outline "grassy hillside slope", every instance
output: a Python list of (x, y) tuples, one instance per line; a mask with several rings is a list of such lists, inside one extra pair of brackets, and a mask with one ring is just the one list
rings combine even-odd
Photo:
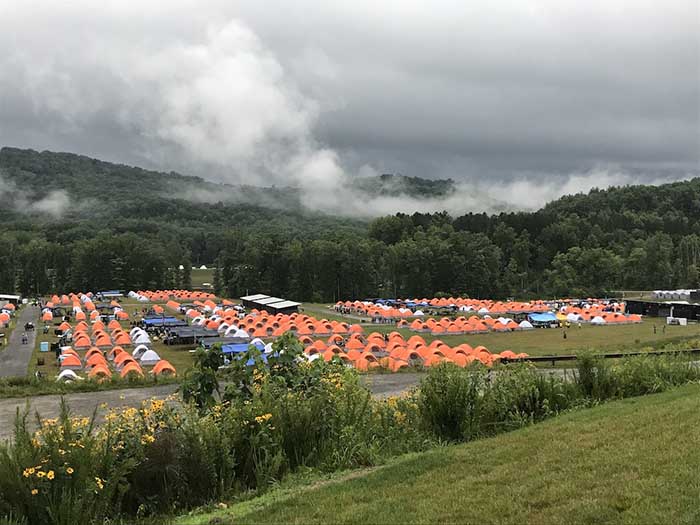
[(274, 492), (214, 514), (182, 518), (178, 525), (238, 523), (525, 523), (548, 524), (573, 523), (697, 523), (700, 519), (700, 477), (700, 385), (690, 385), (663, 394), (634, 398), (568, 414), (528, 428), (493, 438), (405, 457), (383, 468), (336, 482), (322, 483), (313, 487)]

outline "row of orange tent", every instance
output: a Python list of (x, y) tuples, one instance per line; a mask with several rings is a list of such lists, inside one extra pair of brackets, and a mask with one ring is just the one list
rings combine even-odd
[[(124, 331), (117, 321), (111, 321), (108, 326), (110, 330), (109, 335), (106, 331), (104, 324), (101, 322), (97, 322), (92, 325), (91, 335), (88, 335), (88, 325), (84, 322), (80, 322), (72, 329), (73, 333), (73, 340), (72, 345), (76, 348), (88, 348), (92, 346), (99, 348), (109, 348), (114, 345), (127, 346), (133, 344), (130, 335)], [(71, 330), (70, 323), (64, 322), (58, 327), (63, 331)]]
[[(412, 303), (418, 305), (428, 305), (429, 307), (440, 308), (455, 306), (477, 312), (497, 314), (529, 312), (547, 312), (549, 308), (546, 302), (541, 300), (525, 302), (511, 301), (504, 302), (502, 301), (484, 300), (455, 297), (448, 298), (420, 298), (398, 300), (398, 304)], [(336, 307), (343, 307), (370, 315), (375, 312), (378, 316), (390, 317), (408, 317), (412, 316), (399, 308), (387, 309), (384, 305), (359, 301), (340, 301), (336, 303)], [(388, 315), (386, 311), (393, 312), (394, 315)]]
[(167, 302), (173, 298), (184, 301), (205, 300), (215, 300), (216, 296), (210, 293), (198, 291), (182, 290), (157, 290), (156, 291), (142, 290), (135, 292), (138, 296), (144, 297), (153, 302)]
[(489, 317), (481, 318), (474, 316), (467, 318), (462, 316), (452, 319), (444, 317), (439, 320), (430, 318), (425, 321), (416, 318), (409, 326), (412, 331), (425, 332), (435, 335), (449, 335), (472, 334), (485, 333), (490, 331), (503, 332), (519, 330), (520, 326), (510, 318), (505, 322), (495, 319)]
[(319, 340), (314, 341), (310, 338), (302, 336), (300, 340), (305, 346), (305, 352), (309, 357), (317, 355), (328, 361), (334, 358), (344, 361), (360, 370), (366, 370), (378, 367), (382, 367), (392, 371), (396, 371), (409, 366), (422, 366), (429, 367), (444, 362), (451, 362), (463, 368), (476, 361), (486, 366), (490, 366), (502, 359), (521, 359), (529, 356), (524, 353), (517, 354), (508, 349), (500, 353), (492, 353), (482, 346), (472, 347), (465, 343), (452, 348), (441, 340), (435, 340), (428, 344), (421, 336), (413, 336), (406, 341), (399, 332), (392, 332), (386, 341), (383, 335), (375, 332), (365, 338), (359, 334), (352, 334), (343, 347), (339, 346), (339, 336), (333, 335), (327, 341)]
[(240, 319), (237, 311), (232, 309), (226, 309), (209, 318), (205, 318), (201, 312), (191, 309), (185, 314), (192, 321), (201, 319), (201, 325), (209, 329), (222, 331), (232, 326), (245, 330), (250, 336), (263, 338), (278, 337), (290, 330), (298, 335), (313, 335), (324, 336), (335, 334), (362, 333), (363, 329), (359, 324), (352, 325), (334, 320), (320, 319), (304, 314), (297, 313), (289, 314), (278, 314), (271, 316), (264, 312), (253, 311)]
[[(81, 310), (75, 311), (74, 318), (78, 321), (85, 321), (89, 318), (91, 320), (97, 320), (100, 316), (100, 312), (94, 309), (87, 314)], [(51, 322), (54, 318), (52, 311), (47, 308), (42, 314), (41, 318), (43, 322), (47, 323)], [(123, 320), (128, 320), (129, 316), (127, 312), (121, 309), (115, 309), (114, 314), (116, 319)]]
[[(70, 347), (62, 351), (60, 370), (87, 370), (89, 378), (100, 379), (111, 378), (113, 374), (103, 352), (98, 347), (92, 347), (87, 351), (83, 360), (81, 360), (79, 354)], [(140, 364), (127, 352), (119, 346), (115, 346), (108, 354), (109, 359), (113, 361), (116, 372), (123, 378), (130, 376), (144, 377), (143, 370)], [(176, 375), (176, 370), (168, 360), (161, 360), (156, 363), (151, 372), (155, 375)]]

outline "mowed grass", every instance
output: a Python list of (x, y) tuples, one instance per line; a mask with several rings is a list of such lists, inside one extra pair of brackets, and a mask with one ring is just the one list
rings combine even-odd
[(213, 277), (214, 273), (213, 269), (193, 269), (191, 272), (191, 279), (192, 287), (197, 288), (203, 288), (205, 283), (208, 283), (207, 289), (213, 284)]
[[(573, 326), (567, 329), (537, 329), (526, 331), (451, 336), (447, 335), (437, 337), (423, 333), (419, 334), (428, 342), (438, 338), (453, 347), (466, 342), (473, 347), (483, 345), (492, 352), (499, 352), (510, 349), (517, 353), (524, 352), (534, 356), (568, 354), (592, 349), (603, 352), (612, 352), (633, 347), (640, 350), (646, 346), (656, 347), (666, 343), (686, 340), (700, 337), (700, 324), (690, 324), (686, 326), (665, 326), (665, 320), (660, 318), (645, 318), (641, 324), (601, 326), (584, 325), (580, 328)], [(327, 305), (313, 304), (304, 304), (304, 313), (320, 318), (355, 323), (360, 321), (336, 314)], [(406, 338), (417, 333), (407, 329), (397, 329), (395, 324), (385, 325), (376, 325), (368, 323), (361, 323), (366, 333), (398, 331)], [(657, 330), (654, 334), (654, 324)]]
[(405, 456), (379, 469), (335, 481), (271, 492), (261, 497), (206, 515), (184, 517), (175, 522), (179, 525), (193, 525), (237, 523), (368, 523), (397, 524), (411, 523), (538, 524), (627, 524), (700, 523), (700, 431), (700, 385), (689, 385), (665, 393), (629, 399), (573, 412), (524, 429), (463, 445), (444, 447), (425, 453)]

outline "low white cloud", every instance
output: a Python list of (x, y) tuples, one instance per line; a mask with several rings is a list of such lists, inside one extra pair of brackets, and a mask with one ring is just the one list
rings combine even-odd
[(60, 218), (70, 208), (71, 202), (70, 198), (65, 190), (56, 190), (49, 192), (45, 197), (27, 203), (27, 209), (31, 212), (47, 214), (55, 218)]
[(53, 190), (42, 196), (39, 196), (36, 191), (19, 188), (15, 182), (4, 177), (0, 174), (0, 202), (2, 206), (24, 214), (32, 214), (47, 215), (56, 219), (60, 218), (74, 206), (68, 194), (65, 190)]
[[(297, 18), (299, 6), (261, 7), (260, 2), (215, 2), (206, 7), (193, 0), (174, 0), (168, 3), (124, 1), (101, 8), (86, 0), (68, 3), (43, 1), (10, 8), (0, 0), (0, 140), (22, 136), (26, 145), (41, 149), (61, 144), (74, 151), (158, 167), (177, 170), (228, 183), (298, 188), (303, 207), (335, 214), (365, 217), (398, 212), (447, 210), (452, 213), (536, 208), (555, 197), (596, 187), (662, 180), (649, 169), (678, 156), (688, 166), (687, 136), (698, 125), (683, 101), (696, 99), (697, 86), (690, 85), (675, 96), (658, 94), (687, 83), (667, 80), (684, 74), (698, 53), (674, 41), (661, 41), (663, 61), (650, 67), (641, 48), (649, 39), (615, 47), (618, 22), (629, 22), (633, 36), (657, 27), (657, 9), (649, 5), (637, 13), (598, 6), (571, 13), (557, 2), (544, 2), (540, 10), (503, 0), (490, 9), (446, 3), (440, 10), (414, 1), (379, 7), (369, 2), (329, 3), (312, 10), (318, 17)], [(366, 194), (353, 189), (352, 177), (412, 169), (411, 175), (457, 179), (456, 192), (440, 200)], [(27, 211), (59, 216), (72, 206), (66, 192), (55, 192), (24, 204)], [(649, 163), (637, 176), (624, 169), (572, 172), (571, 165), (595, 166), (595, 160), (621, 157)], [(697, 40), (684, 15), (697, 10), (686, 0), (673, 0), (677, 8), (663, 12), (679, 29), (681, 43)], [(184, 197), (203, 202), (231, 199), (203, 189), (187, 191)], [(573, 28), (592, 35), (590, 51), (574, 33), (560, 28)], [(391, 27), (377, 23), (376, 8), (398, 23)], [(609, 64), (603, 54), (608, 48), (616, 51)], [(609, 24), (599, 43), (597, 36), (603, 22)], [(649, 144), (659, 145), (658, 155), (649, 154)], [(667, 79), (655, 70), (662, 64), (667, 68)], [(508, 31), (494, 31), (495, 23), (504, 24)], [(33, 39), (18, 38), (31, 31)], [(367, 32), (367, 43), (357, 38)]]

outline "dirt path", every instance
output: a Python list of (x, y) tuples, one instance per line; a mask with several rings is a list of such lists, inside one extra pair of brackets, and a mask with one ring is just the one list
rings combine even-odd
[[(117, 408), (140, 405), (142, 401), (152, 398), (164, 398), (174, 393), (179, 386), (175, 384), (161, 386), (69, 394), (63, 396), (73, 415), (90, 416), (102, 404)], [(59, 414), (61, 395), (44, 395), (25, 398), (0, 399), (0, 441), (12, 437), (14, 418), (18, 410), (23, 411), (28, 405), (33, 424), (34, 415), (37, 411), (43, 418), (54, 418)], [(370, 390), (375, 398), (384, 398), (401, 394), (417, 386), (426, 373), (414, 373), (380, 374), (363, 375), (361, 380)], [(540, 373), (571, 377), (571, 370), (563, 369), (540, 369)]]
[[(104, 403), (111, 407), (117, 407), (138, 406), (144, 400), (154, 397), (163, 398), (173, 393), (179, 385), (172, 384), (145, 388), (136, 388), (116, 390), (108, 390), (96, 392), (76, 393), (63, 396), (71, 411), (74, 415), (91, 416), (95, 409)], [(30, 420), (34, 421), (36, 411), (44, 418), (55, 418), (60, 412), (61, 395), (43, 395), (25, 398), (0, 399), (0, 441), (12, 436), (14, 421), (17, 410), (21, 412), (28, 407)]]
[[(68, 394), (63, 397), (74, 415), (89, 416), (102, 404), (117, 408), (132, 406), (139, 406), (142, 401), (155, 397), (164, 398), (175, 392), (179, 385), (173, 384), (144, 388), (136, 388), (83, 393)], [(37, 411), (43, 418), (53, 418), (59, 415), (61, 396), (57, 395), (44, 395), (24, 398), (0, 399), (0, 442), (12, 436), (14, 420), (17, 410), (23, 411), (28, 405), (32, 422)], [(362, 377), (365, 383), (376, 397), (380, 398), (396, 395), (417, 385), (423, 375), (419, 373), (408, 373), (404, 374), (378, 374)]]
[(29, 363), (34, 349), (36, 337), (36, 329), (26, 333), (28, 338), (28, 344), (23, 344), (21, 341), (25, 323), (30, 322), (37, 326), (38, 317), (40, 312), (39, 308), (32, 305), (27, 305), (22, 309), (16, 323), (16, 326), (9, 338), (8, 344), (0, 353), (0, 377), (24, 377), (27, 375)]

